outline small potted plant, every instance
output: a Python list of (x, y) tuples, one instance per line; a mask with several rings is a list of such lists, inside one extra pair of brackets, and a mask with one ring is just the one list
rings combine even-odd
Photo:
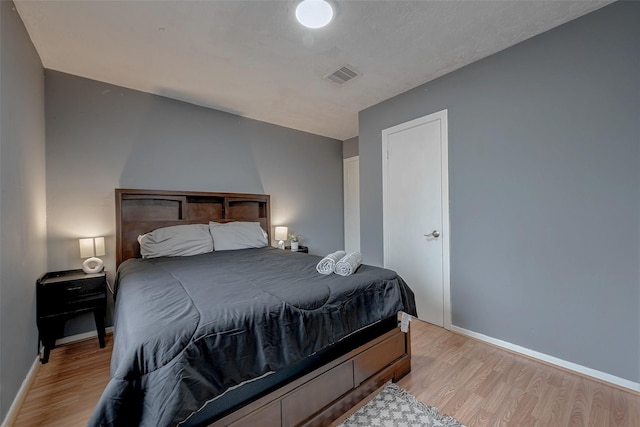
[(295, 233), (291, 233), (290, 235), (289, 233), (289, 240), (291, 244), (291, 251), (298, 251), (299, 247), (299, 241), (301, 240), (301, 236), (299, 234)]

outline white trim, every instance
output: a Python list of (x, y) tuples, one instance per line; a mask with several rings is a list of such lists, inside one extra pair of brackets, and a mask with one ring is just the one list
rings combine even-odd
[(385, 215), (388, 186), (387, 180), (388, 168), (388, 138), (390, 134), (435, 121), (440, 121), (441, 141), (441, 186), (442, 224), (442, 243), (443, 255), (442, 259), (443, 283), (443, 325), (445, 329), (450, 329), (452, 325), (450, 278), (450, 229), (449, 206), (449, 184), (448, 153), (448, 109), (440, 111), (382, 130), (381, 136), (382, 140), (382, 167), (383, 223), (383, 260), (384, 266), (388, 265), (389, 250), (387, 246), (390, 239), (387, 233), (389, 232), (388, 219)]
[[(349, 188), (347, 186), (347, 173), (348, 165), (357, 164), (359, 175), (359, 155), (343, 159), (343, 210), (344, 232), (343, 239), (344, 237), (344, 247), (347, 251), (347, 207), (347, 203), (350, 196), (354, 196), (358, 198), (358, 231), (357, 229), (358, 245), (357, 250), (359, 253), (361, 246), (361, 234), (359, 226), (360, 222), (359, 215), (360, 215), (359, 190), (359, 176), (358, 179), (358, 194), (353, 195), (348, 192)], [(355, 229), (350, 231), (355, 232)]]
[[(96, 330), (88, 332), (74, 335), (61, 338), (56, 340), (56, 346), (66, 344), (73, 342), (79, 341), (95, 337), (97, 337), (97, 331)], [(105, 328), (105, 333), (107, 334), (113, 332), (113, 327), (111, 326)]]
[(440, 114), (441, 134), (442, 147), (441, 148), (441, 188), (442, 208), (443, 250), (443, 291), (444, 329), (450, 329), (452, 325), (451, 292), (450, 291), (450, 229), (449, 196), (448, 141), (448, 109), (435, 114)]
[(35, 380), (40, 364), (39, 357), (36, 357), (30, 369), (22, 383), (1, 425), (1, 427), (7, 427), (12, 426), (15, 422), (21, 407), (34, 380)]
[[(12, 426), (16, 419), (20, 408), (37, 374), (40, 364), (40, 355), (38, 355), (33, 363), (12, 403), (10, 408), (0, 427), (7, 427)], [(78, 334), (66, 337), (56, 340), (56, 346), (91, 338), (98, 336), (97, 331), (91, 331), (86, 333)], [(113, 333), (113, 327), (111, 326), (105, 328), (105, 334)], [(42, 353), (42, 347), (40, 351)]]
[(524, 355), (541, 361), (556, 366), (608, 383), (631, 390), (636, 392), (640, 392), (640, 383), (638, 383), (587, 367), (536, 351), (514, 344), (494, 338), (453, 325), (452, 324), (450, 330), (456, 333), (488, 343), (516, 353)]
[(359, 156), (354, 156), (346, 158), (343, 159), (343, 163), (353, 162), (355, 161), (359, 161)]

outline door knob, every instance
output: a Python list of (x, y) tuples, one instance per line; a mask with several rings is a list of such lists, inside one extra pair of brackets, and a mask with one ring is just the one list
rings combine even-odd
[(428, 234), (423, 235), (426, 237), (430, 237), (437, 238), (440, 236), (440, 232), (436, 230), (435, 230)]

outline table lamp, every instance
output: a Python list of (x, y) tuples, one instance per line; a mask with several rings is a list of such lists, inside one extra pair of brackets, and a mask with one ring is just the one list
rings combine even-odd
[(95, 238), (85, 238), (79, 239), (80, 251), (80, 258), (87, 258), (82, 265), (82, 270), (86, 273), (98, 273), (102, 271), (104, 266), (103, 261), (95, 256), (105, 256), (105, 250), (104, 237), (97, 237)]
[(275, 239), (278, 240), (278, 247), (279, 249), (283, 249), (285, 248), (284, 241), (287, 240), (288, 232), (288, 227), (284, 226), (278, 226), (276, 227), (275, 228)]

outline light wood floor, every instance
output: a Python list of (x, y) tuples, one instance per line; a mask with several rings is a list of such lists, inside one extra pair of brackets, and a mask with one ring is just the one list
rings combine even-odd
[(94, 338), (60, 346), (52, 350), (48, 364), (40, 365), (35, 379), (19, 412), (14, 426), (52, 426), (61, 427), (86, 426), (96, 404), (109, 380), (109, 370), (113, 335), (107, 334), (105, 348), (99, 348), (98, 339)]
[(640, 427), (640, 394), (626, 391), (503, 350), (420, 321), (411, 322), (412, 333), (412, 373), (399, 381), (398, 385), (412, 392), (420, 401), (439, 408), (441, 414), (451, 415), (469, 427), (498, 426), (549, 426)]
[[(469, 427), (496, 426), (554, 426), (640, 427), (640, 395), (570, 373), (456, 334), (420, 321), (412, 321), (412, 372), (399, 382), (400, 386), (410, 391), (426, 404), (438, 407), (441, 413), (451, 415)], [(40, 366), (37, 376), (19, 413), (15, 426), (85, 426), (98, 399), (109, 378), (109, 363), (113, 338), (108, 334), (106, 349), (99, 349), (96, 339), (70, 344), (53, 350), (48, 364)]]

